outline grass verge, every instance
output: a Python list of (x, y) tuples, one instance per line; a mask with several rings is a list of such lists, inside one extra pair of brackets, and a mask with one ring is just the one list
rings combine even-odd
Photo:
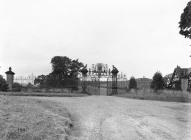
[(79, 93), (62, 93), (48, 92), (0, 92), (0, 95), (15, 96), (38, 96), (53, 97), (80, 97), (87, 96), (87, 94)]
[(70, 134), (70, 131), (72, 126), (71, 117), (67, 110), (56, 103), (47, 101), (43, 101), (36, 99), (31, 99), (23, 97), (3, 96), (1, 94), (0, 99), (0, 139), (3, 140), (67, 140)]
[(148, 90), (134, 90), (127, 92), (119, 92), (119, 94), (115, 96), (121, 97), (130, 98), (146, 100), (156, 100), (163, 101), (180, 102), (191, 102), (191, 93), (187, 92), (171, 90), (162, 90), (155, 92), (152, 90), (146, 89)]

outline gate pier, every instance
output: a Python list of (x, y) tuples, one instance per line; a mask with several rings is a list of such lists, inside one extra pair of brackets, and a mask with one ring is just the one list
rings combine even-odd
[(114, 65), (113, 68), (111, 72), (112, 74), (112, 95), (116, 95), (117, 93), (117, 75), (119, 71), (118, 70)]
[(88, 70), (87, 69), (87, 65), (81, 70), (82, 76), (82, 93), (88, 93), (86, 89), (87, 89), (87, 76)]

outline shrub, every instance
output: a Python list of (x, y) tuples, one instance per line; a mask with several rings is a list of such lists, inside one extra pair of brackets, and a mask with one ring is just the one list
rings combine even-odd
[(131, 77), (129, 83), (129, 89), (137, 89), (137, 83), (135, 78), (133, 77)]
[(18, 92), (20, 92), (22, 88), (21, 84), (17, 83), (13, 83), (13, 91)]
[(33, 84), (29, 82), (26, 87), (29, 88), (33, 88), (35, 86)]
[(162, 89), (164, 89), (165, 85), (165, 83), (161, 73), (160, 72), (156, 72), (153, 77), (151, 84), (151, 89), (154, 89), (156, 91)]
[(8, 90), (8, 86), (5, 79), (4, 79), (2, 75), (0, 75), (0, 91), (7, 91)]

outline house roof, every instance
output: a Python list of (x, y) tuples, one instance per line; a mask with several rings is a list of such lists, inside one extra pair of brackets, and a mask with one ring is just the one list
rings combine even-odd
[[(191, 72), (191, 68), (180, 68), (178, 65), (177, 68), (176, 67), (174, 71), (181, 77), (184, 77), (190, 74)], [(173, 73), (169, 74), (164, 77), (172, 77)]]

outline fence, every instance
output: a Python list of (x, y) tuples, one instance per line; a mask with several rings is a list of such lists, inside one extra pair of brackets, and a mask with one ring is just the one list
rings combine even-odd
[[(72, 91), (82, 92), (83, 82), (83, 78), (79, 78), (78, 80), (69, 80), (71, 79), (62, 80), (61, 83), (51, 82), (48, 85), (39, 87), (37, 89), (36, 85), (33, 87), (36, 87), (31, 90), (37, 91), (58, 92), (62, 92), (69, 91), (74, 92)], [(90, 77), (85, 83), (87, 87), (86, 88), (87, 93), (89, 93), (95, 95), (102, 95), (100, 94), (106, 95), (110, 95), (112, 92), (112, 78), (111, 76), (109, 77), (105, 77), (101, 79), (93, 77), (95, 78)], [(16, 82), (22, 85), (23, 88), (22, 89), (26, 91), (28, 87), (29, 91), (32, 89), (26, 85), (29, 83), (31, 83), (31, 85), (34, 85), (35, 78), (37, 78), (38, 77), (32, 74), (28, 76), (19, 76), (15, 77), (14, 82)], [(126, 91), (128, 88), (129, 81), (126, 78), (122, 77), (118, 77), (117, 80), (117, 86), (116, 86), (118, 94), (119, 93), (126, 92)], [(149, 89), (151, 81), (146, 79), (140, 79), (138, 80), (137, 81), (137, 85), (139, 89)], [(76, 87), (76, 91), (75, 89)]]
[(30, 83), (34, 85), (34, 81), (36, 77), (35, 75), (31, 74), (32, 75), (24, 76), (17, 76), (14, 78), (14, 82), (16, 82), (22, 85), (28, 85), (26, 84)]

